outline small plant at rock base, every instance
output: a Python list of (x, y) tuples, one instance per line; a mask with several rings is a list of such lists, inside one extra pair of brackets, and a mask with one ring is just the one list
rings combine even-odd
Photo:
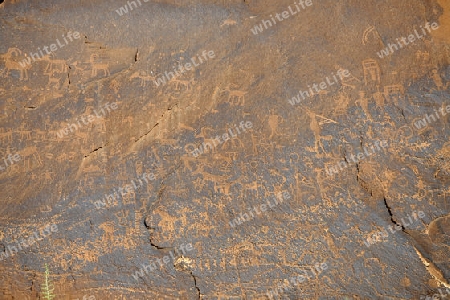
[(54, 293), (53, 295), (54, 290), (54, 286), (49, 277), (50, 272), (47, 264), (45, 264), (44, 283), (42, 284), (41, 291), (44, 300), (53, 300), (55, 297)]

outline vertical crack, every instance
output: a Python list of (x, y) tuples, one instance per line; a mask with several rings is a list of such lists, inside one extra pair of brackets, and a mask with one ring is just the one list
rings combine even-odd
[(69, 69), (67, 74), (69, 89), (70, 87), (71, 82), (70, 79), (70, 70), (72, 69), (70, 65), (68, 65), (68, 69)]
[(396, 225), (400, 225), (402, 229), (402, 231), (405, 231), (405, 226), (404, 228), (403, 224), (399, 224), (393, 219), (393, 215), (391, 209), (387, 203), (387, 201), (385, 197), (383, 195), (384, 204), (387, 209), (390, 216), (391, 221)]
[(198, 299), (200, 300), (201, 298), (201, 293), (199, 287), (197, 285), (197, 281), (196, 276), (192, 273), (194, 272), (190, 271), (190, 275), (192, 276), (194, 280), (194, 284), (196, 289), (198, 292)]
[(137, 62), (139, 58), (139, 49), (137, 49), (135, 54), (134, 61)]

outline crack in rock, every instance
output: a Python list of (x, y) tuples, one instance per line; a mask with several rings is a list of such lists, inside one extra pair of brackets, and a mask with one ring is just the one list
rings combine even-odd
[(201, 293), (199, 287), (197, 285), (197, 279), (195, 275), (194, 275), (192, 271), (190, 271), (190, 275), (193, 277), (194, 281), (194, 285), (195, 287), (198, 292), (198, 299), (201, 299)]
[(405, 231), (405, 226), (404, 228), (403, 224), (399, 224), (394, 220), (393, 215), (393, 214), (390, 207), (387, 203), (386, 197), (383, 196), (383, 198), (384, 204), (387, 209), (390, 216), (390, 219), (392, 223), (396, 225), (400, 225), (402, 229), (402, 231), (406, 232)]
[(84, 155), (84, 159), (85, 158), (89, 157), (92, 153), (99, 151), (101, 149), (102, 149), (108, 145), (106, 144), (105, 146), (101, 146), (88, 153), (87, 155)]

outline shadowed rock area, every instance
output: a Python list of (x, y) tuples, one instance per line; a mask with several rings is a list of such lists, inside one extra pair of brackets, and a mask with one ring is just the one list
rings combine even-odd
[(0, 6), (0, 299), (189, 299), (228, 300), (249, 299), (433, 299), (450, 298), (450, 66), (450, 3), (446, 0), (288, 0), (198, 1), (160, 0), (108, 1), (4, 0)]

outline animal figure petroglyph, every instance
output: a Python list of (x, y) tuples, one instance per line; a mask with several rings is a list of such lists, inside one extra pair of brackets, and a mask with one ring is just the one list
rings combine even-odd
[(52, 75), (56, 73), (68, 73), (69, 66), (67, 64), (65, 60), (58, 60), (54, 59), (49, 55), (45, 55), (47, 56), (42, 57), (42, 60), (47, 61), (48, 63), (47, 67), (45, 68), (44, 73), (46, 75)]
[(24, 164), (29, 170), (31, 166), (31, 161), (32, 159), (37, 160), (38, 164), (38, 165), (42, 165), (42, 162), (38, 151), (36, 146), (30, 146), (23, 149), (19, 152), (20, 156), (23, 158)]
[(103, 229), (104, 233), (104, 234), (102, 237), (102, 241), (109, 245), (112, 245), (114, 241), (114, 234), (115, 230), (114, 227), (114, 223), (110, 222), (105, 222), (98, 226), (99, 228)]
[(238, 23), (234, 20), (230, 19), (225, 19), (227, 20), (224, 20), (222, 24), (219, 26), (222, 27), (226, 25), (235, 25)]
[[(212, 128), (202, 127), (201, 132), (201, 134), (196, 135), (197, 139), (199, 137), (203, 138), (203, 141), (205, 145), (209, 143), (209, 145), (207, 145), (212, 147), (210, 147), (211, 152), (215, 152), (215, 144), (218, 144), (216, 143), (215, 143), (214, 139), (207, 138), (207, 136), (212, 136), (212, 134), (210, 135), (208, 135), (207, 131), (206, 133), (207, 129), (212, 132), (214, 130), (210, 129)], [(206, 151), (208, 149), (203, 149), (203, 151)]]
[(20, 80), (28, 80), (28, 72), (27, 70), (31, 68), (32, 64), (24, 63), (23, 67), (19, 62), (15, 61), (17, 60), (21, 60), (26, 59), (23, 57), (19, 59), (19, 55), (22, 55), (22, 51), (17, 48), (9, 48), (7, 53), (5, 54), (0, 55), (0, 57), (4, 59), (5, 61), (5, 68), (4, 72), (3, 77), (9, 77), (8, 73), (12, 70), (16, 70), (20, 72)]
[(137, 78), (140, 79), (140, 85), (141, 87), (145, 87), (147, 82), (153, 81), (156, 80), (156, 76), (147, 75), (146, 72), (135, 72), (130, 76), (130, 80)]
[(172, 78), (170, 82), (175, 84), (175, 89), (177, 90), (181, 90), (180, 86), (181, 87), (183, 87), (187, 90), (190, 90), (191, 88), (191, 82), (194, 82), (194, 80), (182, 80), (174, 78)]
[(49, 75), (49, 80), (48, 78), (47, 88), (51, 88), (53, 86), (57, 88), (55, 89), (59, 89), (61, 85), (60, 82), (60, 78), (56, 78), (54, 77), (50, 74)]
[(92, 54), (90, 57), (90, 61), (92, 68), (91, 77), (93, 77), (97, 76), (98, 72), (99, 71), (103, 71), (105, 75), (105, 76), (109, 76), (110, 74), (108, 63), (99, 62), (99, 55), (97, 54)]
[(12, 135), (13, 131), (11, 129), (8, 131), (4, 131), (6, 132), (2, 131), (5, 129), (3, 128), (1, 128), (0, 134), (0, 138), (1, 140), (5, 139), (9, 142), (13, 141), (12, 140)]
[(231, 90), (229, 86), (224, 89), (223, 90), (223, 91), (227, 91), (229, 95), (228, 97), (228, 101), (234, 105), (239, 105), (243, 106), (245, 102), (245, 97), (244, 97), (247, 93), (246, 91), (236, 90)]

